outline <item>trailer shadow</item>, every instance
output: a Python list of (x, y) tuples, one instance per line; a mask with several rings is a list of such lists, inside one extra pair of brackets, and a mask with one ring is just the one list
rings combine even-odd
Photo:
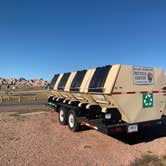
[(118, 140), (130, 145), (133, 145), (145, 142), (149, 142), (159, 138), (166, 137), (166, 126), (162, 125), (158, 125), (160, 126), (152, 127), (154, 128), (145, 129), (136, 133), (128, 134), (123, 133), (116, 135), (111, 135), (109, 136), (116, 138), (114, 139), (118, 139)]

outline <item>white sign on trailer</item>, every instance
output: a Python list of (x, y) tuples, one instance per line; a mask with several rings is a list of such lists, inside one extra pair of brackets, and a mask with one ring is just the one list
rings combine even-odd
[(134, 84), (139, 85), (150, 85), (154, 84), (154, 71), (152, 67), (137, 67), (133, 66), (133, 78)]

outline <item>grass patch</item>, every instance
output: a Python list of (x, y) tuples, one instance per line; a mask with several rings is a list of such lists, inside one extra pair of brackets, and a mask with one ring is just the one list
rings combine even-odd
[(147, 153), (152, 154), (152, 151), (148, 150)]
[(162, 156), (162, 159), (166, 166), (166, 154)]
[(90, 149), (93, 148), (89, 145), (84, 145), (84, 149)]
[(166, 153), (162, 158), (162, 159), (166, 161)]
[(30, 90), (28, 91), (23, 91), (13, 92), (9, 95), (10, 94), (1, 94), (0, 97), (0, 103), (19, 103), (34, 102), (42, 102), (47, 101), (48, 97), (49, 95), (50, 97), (51, 92), (47, 90), (38, 90), (34, 91), (36, 90), (30, 91)]
[(142, 155), (142, 157), (137, 159), (132, 163), (131, 164), (130, 166), (165, 166), (164, 162), (157, 156), (156, 155), (144, 154), (146, 155)]
[(47, 96), (41, 95), (26, 95), (22, 96), (6, 96), (1, 98), (1, 103), (5, 104), (5, 103), (9, 104), (9, 103), (13, 104), (11, 103), (21, 103), (36, 102), (42, 102), (47, 101)]

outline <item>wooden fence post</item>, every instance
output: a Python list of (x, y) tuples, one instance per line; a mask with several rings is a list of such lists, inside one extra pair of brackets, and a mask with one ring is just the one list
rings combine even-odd
[(18, 101), (20, 104), (21, 100), (21, 96), (18, 97)]
[(0, 101), (2, 104), (3, 100), (2, 96), (0, 96), (0, 97)]

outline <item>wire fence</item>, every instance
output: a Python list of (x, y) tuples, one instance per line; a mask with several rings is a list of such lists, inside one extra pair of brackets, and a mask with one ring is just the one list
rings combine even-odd
[(43, 96), (41, 100), (41, 97), (39, 96), (0, 96), (0, 103), (10, 103), (11, 101), (11, 103), (15, 102), (18, 103), (32, 101), (38, 101), (43, 100), (47, 98), (45, 96), (43, 99)]
[(26, 92), (24, 91), (20, 91), (22, 92), (18, 92), (12, 93), (11, 92), (5, 93), (7, 92), (3, 93), (1, 91), (0, 96), (0, 104), (3, 103), (3, 104), (6, 103), (21, 103), (32, 102), (47, 101), (47, 99), (50, 94), (50, 92), (48, 91), (30, 91)]

